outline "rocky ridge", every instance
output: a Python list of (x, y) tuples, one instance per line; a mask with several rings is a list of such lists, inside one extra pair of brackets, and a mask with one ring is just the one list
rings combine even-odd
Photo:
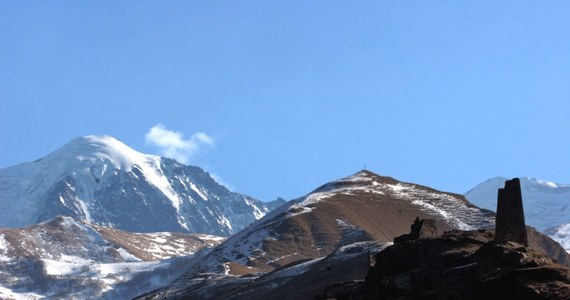
[[(410, 224), (418, 215), (422, 218), (433, 218), (440, 230), (457, 228), (464, 229), (488, 228), (494, 226), (494, 213), (472, 206), (463, 196), (438, 191), (424, 186), (401, 182), (389, 177), (383, 177), (368, 171), (361, 171), (351, 176), (328, 183), (305, 196), (292, 201), (262, 218), (214, 249), (179, 278), (168, 286), (140, 297), (142, 299), (170, 299), (185, 298), (216, 299), (233, 291), (240, 295), (248, 294), (246, 285), (253, 289), (273, 272), (296, 274), (295, 266), (303, 266), (323, 260), (341, 249), (364, 249), (355, 245), (362, 242), (380, 243), (384, 245), (408, 230)], [(311, 281), (314, 293), (330, 282), (313, 274)], [(256, 297), (271, 297), (273, 290), (256, 293)], [(358, 265), (359, 274), (366, 273), (368, 266), (364, 263)], [(366, 250), (359, 251), (361, 260), (367, 260)], [(328, 268), (341, 270), (340, 265), (329, 264)], [(288, 282), (295, 282), (301, 278), (292, 275)], [(309, 294), (296, 295), (305, 299)], [(307, 277), (311, 273), (300, 272)], [(275, 290), (280, 286), (273, 282)], [(355, 279), (347, 275), (346, 280)]]
[(329, 286), (317, 299), (489, 299), (503, 298), (530, 299), (565, 299), (570, 297), (570, 268), (559, 264), (535, 246), (526, 247), (514, 242), (502, 243), (494, 241), (494, 233), (490, 230), (460, 231), (452, 230), (436, 238), (426, 238), (395, 244), (378, 253), (375, 257), (376, 263), (369, 271), (364, 281), (344, 283)]
[(177, 277), (195, 261), (211, 248), (222, 242), (223, 238), (215, 236), (164, 232), (152, 233), (132, 233), (90, 224), (70, 217), (58, 217), (48, 221), (23, 228), (8, 228), (0, 229), (0, 299), (33, 299), (54, 298), (77, 299), (93, 298), (106, 299), (128, 298), (168, 283)]

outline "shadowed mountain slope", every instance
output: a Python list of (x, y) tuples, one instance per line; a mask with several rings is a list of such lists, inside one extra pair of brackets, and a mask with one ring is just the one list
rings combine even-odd
[[(570, 295), (570, 268), (558, 264), (541, 251), (512, 242), (501, 243), (494, 241), (494, 233), (490, 230), (466, 231), (453, 230), (445, 233), (442, 237), (420, 239), (398, 243), (383, 250), (376, 255), (376, 265), (370, 269), (364, 281), (330, 285), (317, 299), (493, 299), (568, 299)], [(529, 237), (538, 232), (529, 232)]]

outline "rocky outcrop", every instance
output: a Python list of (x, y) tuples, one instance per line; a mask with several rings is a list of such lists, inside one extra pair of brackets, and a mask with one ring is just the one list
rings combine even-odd
[(451, 230), (438, 238), (435, 221), (416, 219), (411, 228), (411, 233), (394, 238), (394, 245), (377, 254), (375, 258), (375, 265), (371, 267), (365, 281), (361, 283), (336, 284), (330, 287), (316, 299), (482, 299), (486, 298), (559, 299), (570, 299), (570, 268), (559, 264), (551, 257), (556, 257), (559, 262), (568, 264), (568, 256), (558, 244), (533, 229), (525, 227), (522, 199), (519, 179), (507, 180), (504, 188), (498, 190), (496, 225), (495, 231), (482, 229), (474, 231)]
[(351, 288), (347, 292), (347, 286), (341, 285), (331, 286), (318, 299), (481, 299), (487, 298), (494, 299), (501, 297), (529, 299), (570, 299), (570, 269), (555, 262), (545, 254), (515, 242), (496, 242), (492, 231), (481, 230), (479, 231), (451, 231), (438, 238), (417, 240), (395, 244), (376, 255), (376, 264), (370, 270), (364, 282), (358, 284), (350, 283)]
[(423, 238), (434, 238), (438, 236), (438, 232), (436, 222), (434, 219), (421, 219), (417, 216), (415, 220), (411, 227), (411, 233), (402, 235), (394, 238), (394, 243), (399, 243), (418, 239)]

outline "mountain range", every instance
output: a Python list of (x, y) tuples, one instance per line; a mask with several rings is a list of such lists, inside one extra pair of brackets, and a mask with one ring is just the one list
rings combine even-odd
[(209, 250), (222, 242), (224, 238), (208, 235), (164, 232), (156, 233), (133, 233), (91, 224), (69, 217), (58, 217), (51, 220), (21, 228), (0, 228), (0, 299), (128, 299), (137, 295), (162, 286), (177, 278), (196, 260)]
[[(294, 200), (272, 212), (216, 247), (170, 285), (156, 291), (143, 295), (138, 299), (266, 299), (272, 297), (283, 299), (311, 299), (330, 284), (361, 279), (368, 273), (369, 264), (366, 258), (392, 244), (395, 237), (409, 232), (410, 225), (417, 218), (429, 218), (434, 220), (440, 234), (447, 230), (485, 230), (494, 227), (495, 214), (489, 210), (479, 208), (471, 204), (461, 195), (438, 191), (428, 187), (399, 181), (393, 178), (380, 176), (367, 170), (363, 170), (351, 176), (328, 183), (301, 198)], [(560, 245), (535, 230), (528, 229), (532, 247), (547, 253), (558, 261), (570, 265), (570, 256)]]
[(135, 232), (157, 232), (164, 231), (212, 234), (226, 237), (236, 233), (283, 203), (284, 199), (266, 203), (232, 191), (219, 184), (207, 173), (198, 167), (182, 165), (174, 160), (140, 153), (111, 136), (87, 136), (76, 139), (45, 157), (30, 163), (25, 163), (0, 170), (0, 227), (19, 227), (46, 221), (61, 215), (66, 215), (94, 224)]
[[(488, 232), (493, 231), (497, 189), (505, 183), (502, 177), (481, 184), (464, 195), (439, 191), (432, 188), (379, 175), (367, 170), (325, 184), (304, 196), (287, 202), (281, 199), (271, 202), (263, 202), (229, 190), (215, 181), (208, 173), (197, 167), (183, 165), (171, 159), (139, 153), (110, 136), (87, 136), (79, 138), (41, 159), (0, 170), (0, 228), (0, 290), (0, 297), (8, 299), (40, 299), (44, 297), (72, 299), (96, 298), (103, 299), (131, 298), (144, 293), (140, 299), (174, 299), (178, 298), (223, 299), (297, 299), (312, 298), (330, 284), (364, 279), (371, 265), (371, 257), (390, 246), (395, 237), (407, 233), (416, 218), (433, 219), (440, 235), (449, 230)], [(565, 210), (566, 186), (538, 180), (522, 179), (527, 223), (541, 230), (555, 230), (554, 238), (570, 232)], [(530, 246), (563, 264), (570, 265), (570, 256), (558, 243), (529, 227)]]

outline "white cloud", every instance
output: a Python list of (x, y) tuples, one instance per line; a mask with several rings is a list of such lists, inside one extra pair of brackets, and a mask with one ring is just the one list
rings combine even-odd
[(225, 186), (228, 190), (233, 191), (235, 190), (233, 186), (225, 181), (218, 175), (214, 173), (209, 173), (212, 178), (219, 184)]
[(151, 128), (145, 135), (145, 139), (147, 143), (159, 147), (162, 155), (166, 157), (172, 158), (182, 163), (187, 164), (194, 155), (204, 147), (211, 147), (215, 145), (215, 142), (213, 138), (202, 132), (195, 133), (188, 139), (184, 139), (183, 133), (169, 130), (163, 124), (157, 124)]

